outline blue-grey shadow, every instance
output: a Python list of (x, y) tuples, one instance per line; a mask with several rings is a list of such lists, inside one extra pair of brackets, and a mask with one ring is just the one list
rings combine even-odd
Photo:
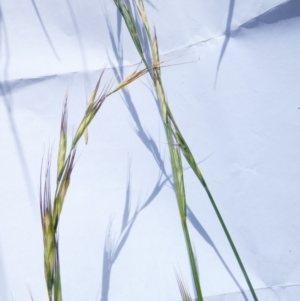
[(112, 219), (108, 226), (103, 254), (102, 281), (101, 297), (100, 301), (108, 301), (112, 268), (125, 245), (128, 238), (136, 220), (141, 211), (151, 204), (156, 197), (169, 179), (168, 178), (162, 179), (162, 173), (160, 172), (156, 183), (150, 194), (148, 196), (143, 203), (139, 201), (134, 209), (132, 211), (131, 192), (131, 187), (130, 170), (128, 173), (127, 186), (125, 200), (125, 204), (123, 214), (121, 227), (119, 235), (116, 241), (114, 239), (115, 235), (112, 232)]
[(82, 38), (81, 31), (80, 33), (80, 28), (77, 21), (75, 13), (71, 4), (70, 0), (65, 0), (66, 3), (69, 11), (73, 26), (77, 39), (77, 41), (79, 48), (81, 56), (82, 63), (84, 71), (87, 71), (87, 61), (85, 52), (84, 48), (84, 44)]
[[(9, 83), (7, 80), (10, 61), (10, 50), (8, 36), (6, 27), (2, 10), (1, 3), (0, 4), (0, 43), (5, 46), (4, 47), (5, 55), (4, 57), (5, 59), (3, 67), (3, 77), (0, 82), (0, 91), (3, 97), (5, 106), (8, 112), (11, 113), (12, 109), (11, 105), (12, 107), (11, 91)], [(3, 36), (2, 34), (3, 31)]]
[(48, 32), (44, 23), (41, 17), (39, 10), (35, 1), (36, 0), (31, 0), (33, 6), (38, 19), (44, 33), (49, 44), (51, 48), (53, 53), (58, 61), (59, 60), (60, 60), (59, 56), (56, 50)]
[(7, 292), (7, 278), (4, 264), (4, 260), (2, 250), (2, 240), (0, 240), (0, 284), (1, 282), (0, 291), (0, 299), (3, 300), (7, 300), (8, 297)]
[(300, 16), (300, 1), (296, 0), (291, 0), (277, 6), (260, 15), (253, 19), (248, 21), (244, 24), (241, 26), (244, 28), (250, 29), (255, 27), (261, 23), (264, 24), (272, 24), (281, 21), (290, 19), (295, 18)]
[[(123, 88), (120, 93), (127, 108), (131, 115), (133, 123), (133, 129), (141, 141), (147, 149), (152, 155), (155, 161), (159, 167), (166, 178), (169, 178), (166, 171), (163, 157), (160, 152), (159, 148), (152, 137), (144, 128), (141, 121), (128, 89)], [(115, 58), (119, 65), (120, 66), (114, 66), (112, 60), (108, 53), (108, 58), (115, 76), (120, 83), (124, 77), (124, 69), (123, 64), (124, 60), (122, 44), (120, 42), (121, 36), (122, 22), (122, 18), (118, 11), (117, 14), (117, 35), (115, 36), (109, 19), (105, 13), (106, 22)], [(155, 97), (156, 104), (158, 107), (158, 102)]]
[(227, 20), (225, 32), (224, 31), (225, 38), (223, 43), (218, 61), (215, 79), (214, 87), (216, 88), (217, 80), (220, 67), (227, 48), (230, 38), (231, 30), (231, 26), (233, 15), (235, 3), (235, 0), (230, 0), (229, 5)]
[(198, 220), (188, 205), (187, 207), (187, 215), (188, 219), (192, 225), (195, 229), (202, 237), (213, 249), (225, 268), (232, 279), (239, 289), (245, 301), (249, 301), (241, 286), (236, 278), (233, 274), (232, 272), (225, 261), (212, 240), (204, 228)]
[(214, 87), (216, 88), (217, 81), (219, 70), (231, 37), (232, 35), (236, 35), (242, 27), (243, 28), (250, 29), (256, 27), (260, 24), (271, 24), (285, 20), (295, 18), (300, 16), (300, 0), (293, 0), (282, 3), (256, 17), (246, 22), (237, 28), (232, 30), (231, 26), (233, 15), (234, 8), (235, 4), (235, 0), (230, 0), (228, 15), (227, 20), (226, 29), (224, 33), (225, 37), (222, 47), (217, 66), (215, 81)]
[(0, 41), (2, 44), (2, 39), (4, 44), (5, 54), (5, 60), (3, 70), (3, 78), (0, 82), (0, 95), (4, 101), (4, 105), (7, 113), (8, 119), (9, 124), (14, 141), (24, 179), (27, 191), (28, 197), (32, 205), (34, 205), (35, 195), (30, 173), (24, 153), (23, 145), (22, 144), (13, 115), (13, 103), (11, 83), (8, 79), (8, 73), (10, 62), (10, 50), (8, 37), (1, 5), (0, 6), (0, 32), (3, 33), (3, 39), (1, 33)]

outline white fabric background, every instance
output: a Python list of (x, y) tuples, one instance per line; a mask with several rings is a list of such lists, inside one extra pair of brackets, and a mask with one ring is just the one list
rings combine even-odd
[[(300, 295), (300, 187), (299, 183), (300, 109), (300, 4), (299, 0), (283, 1), (271, 0), (149, 1), (145, 2), (149, 22), (156, 27), (161, 56), (166, 65), (174, 65), (162, 69), (163, 82), (171, 109), (204, 175), (237, 247), (260, 300), (297, 301)], [(126, 76), (139, 62), (139, 58), (125, 26), (111, 0), (79, 1), (1, 0), (0, 23), (0, 146), (0, 300), (29, 301), (29, 287), (35, 300), (47, 300), (43, 266), (43, 249), (39, 210), (39, 178), (41, 162), (49, 147), (53, 149), (53, 190), (62, 100), (69, 85), (69, 140), (83, 116), (87, 97), (91, 92), (103, 67), (107, 67), (104, 81)], [(89, 144), (80, 144), (78, 158), (62, 213), (59, 228), (63, 300), (139, 301), (170, 301), (181, 300), (173, 268), (180, 269), (192, 291), (192, 281), (174, 193), (166, 176), (171, 173), (164, 130), (146, 75), (123, 91), (108, 98), (89, 128)], [(186, 169), (186, 185), (191, 235), (197, 258), (202, 288), (206, 301), (243, 301), (252, 298), (227, 241), (205, 193), (191, 171)], [(115, 257), (109, 258), (110, 250), (116, 250)]]

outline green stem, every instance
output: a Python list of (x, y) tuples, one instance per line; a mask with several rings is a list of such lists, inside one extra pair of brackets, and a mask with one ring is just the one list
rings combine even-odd
[(194, 286), (196, 290), (198, 301), (203, 301), (202, 291), (201, 290), (199, 277), (196, 263), (190, 239), (190, 237), (186, 221), (186, 201), (184, 184), (183, 171), (180, 151), (173, 143), (171, 126), (168, 118), (164, 124), (170, 153), (172, 170), (173, 176), (176, 195), (179, 212), (186, 245), (193, 276)]
[(258, 299), (255, 292), (249, 277), (244, 266), (236, 248), (227, 228), (220, 213), (214, 200), (206, 184), (204, 179), (203, 178), (204, 184), (203, 186), (209, 198), (217, 216), (219, 220), (227, 238), (235, 256), (241, 269), (247, 283), (249, 287), (254, 300), (258, 301)]
[(193, 276), (194, 282), (195, 287), (198, 299), (198, 301), (203, 301), (203, 299), (200, 284), (197, 267), (191, 243), (188, 229), (186, 221), (182, 221), (182, 226), (184, 234), (187, 247), (188, 251), (189, 258)]
[[(178, 127), (174, 121), (173, 123), (175, 128), (173, 132), (176, 137), (182, 152), (184, 155), (190, 166), (201, 183), (205, 190), (213, 207), (221, 225), (230, 245), (240, 267), (242, 272), (251, 292), (252, 296), (255, 301), (258, 301), (256, 294), (249, 277), (244, 266), (237, 250), (227, 228), (225, 223), (215, 202), (210, 191), (202, 174), (200, 171), (188, 146), (180, 132)], [(170, 110), (168, 107), (168, 113)], [(173, 115), (171, 120), (173, 121)]]

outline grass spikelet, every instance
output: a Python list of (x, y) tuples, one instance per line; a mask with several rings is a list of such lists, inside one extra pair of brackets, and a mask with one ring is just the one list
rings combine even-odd
[(59, 149), (58, 153), (57, 170), (57, 183), (59, 182), (62, 174), (65, 161), (67, 144), (67, 116), (68, 112), (67, 107), (68, 94), (68, 90), (67, 90), (64, 101), (61, 120), (60, 134)]
[(52, 300), (52, 290), (54, 278), (55, 251), (55, 236), (54, 232), (51, 205), (51, 196), (50, 173), (50, 167), (51, 163), (50, 154), (49, 152), (47, 161), (43, 189), (42, 186), (42, 171), (41, 169), (40, 190), (40, 208), (42, 227), (43, 232), (44, 252), (44, 269), (46, 282), (48, 293), (49, 300)]
[(154, 37), (153, 42), (151, 46), (152, 46), (152, 51), (153, 61), (156, 66), (159, 66), (156, 69), (158, 72), (160, 76), (160, 67), (159, 69), (160, 63), (159, 52), (157, 39), (156, 30), (154, 27)]
[(87, 126), (84, 132), (84, 140), (87, 145), (88, 143), (88, 128)]
[[(108, 96), (112, 93), (110, 93), (111, 88), (111, 84), (106, 84), (102, 91), (95, 102), (91, 103), (87, 108), (85, 112), (85, 114), (77, 130), (72, 142), (72, 149), (75, 147), (79, 140), (82, 136), (87, 127), (94, 117), (100, 108), (107, 96)], [(101, 79), (105, 70), (104, 69), (101, 73), (99, 80), (99, 84), (101, 81)]]
[[(100, 76), (91, 96), (87, 104), (87, 108), (92, 105), (94, 104), (97, 93), (99, 88), (101, 77), (102, 76)], [(87, 145), (88, 141), (88, 128), (87, 126), (84, 132), (84, 136), (85, 142)]]
[(123, 88), (129, 84), (134, 81), (148, 72), (148, 69), (145, 69), (139, 70), (138, 71), (139, 65), (135, 71), (134, 71), (123, 80), (109, 93), (110, 95), (114, 93)]
[(76, 152), (76, 148), (72, 149), (71, 153), (66, 162), (63, 176), (62, 177), (59, 187), (55, 196), (53, 212), (53, 223), (54, 229), (56, 232), (59, 216), (61, 212), (64, 201), (70, 182), (71, 175), (74, 165), (75, 158)]
[(136, 1), (135, 3), (137, 8), (142, 21), (148, 35), (149, 35), (150, 39), (151, 39), (150, 31), (149, 26), (149, 25), (143, 1), (139, 0), (139, 4), (137, 5)]

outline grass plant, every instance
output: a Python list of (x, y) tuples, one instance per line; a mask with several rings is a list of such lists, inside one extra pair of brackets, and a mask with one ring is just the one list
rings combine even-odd
[[(143, 0), (133, 1), (139, 16), (138, 21), (134, 18), (132, 13), (127, 4), (122, 0), (113, 0), (124, 20), (133, 42), (152, 80), (157, 97), (159, 101), (162, 118), (164, 125), (167, 138), (171, 161), (175, 189), (180, 218), (190, 262), (196, 294), (199, 301), (203, 300), (197, 268), (186, 221), (186, 202), (181, 154), (183, 154), (188, 163), (205, 190), (217, 216), (231, 247), (248, 285), (254, 300), (258, 301), (257, 297), (249, 277), (231, 237), (225, 223), (199, 168), (192, 154), (192, 153), (178, 127), (166, 100), (161, 77), (161, 72), (158, 45), (155, 29), (153, 35), (151, 33), (144, 5)], [(143, 47), (137, 26), (137, 22), (142, 25), (142, 30), (146, 33), (147, 41), (147, 45)], [(180, 290), (186, 292), (186, 286), (183, 286), (181, 281), (177, 278)], [(147, 54), (145, 49), (150, 49), (151, 55), (150, 62), (146, 60)], [(188, 295), (182, 295), (184, 300), (188, 300)]]
[[(254, 300), (259, 301), (232, 239), (210, 191), (186, 141), (181, 133), (167, 102), (161, 76), (161, 66), (156, 32), (151, 33), (144, 5), (143, 0), (134, 3), (137, 14), (138, 21), (147, 37), (147, 46), (142, 44), (137, 25), (137, 21), (129, 8), (123, 0), (113, 0), (125, 22), (134, 44), (146, 68), (140, 69), (139, 67), (113, 88), (111, 82), (104, 84), (101, 92), (98, 94), (104, 71), (103, 70), (87, 104), (85, 112), (72, 140), (68, 152), (67, 133), (68, 101), (68, 90), (66, 94), (63, 106), (60, 129), (60, 135), (57, 164), (56, 184), (54, 198), (51, 197), (50, 171), (51, 165), (51, 151), (49, 151), (45, 166), (45, 173), (43, 181), (41, 169), (40, 192), (40, 208), (44, 247), (44, 269), (49, 301), (62, 301), (62, 293), (60, 272), (58, 228), (60, 216), (70, 183), (75, 161), (77, 145), (81, 138), (88, 140), (88, 127), (98, 112), (107, 97), (126, 86), (144, 74), (148, 73), (152, 79), (153, 85), (160, 107), (160, 111), (166, 134), (171, 162), (174, 186), (181, 223), (193, 278), (194, 287), (198, 301), (204, 301), (200, 283), (198, 269), (189, 233), (187, 222), (187, 207), (182, 160), (182, 154), (186, 160), (205, 190), (219, 220), (248, 285)], [(191, 296), (186, 285), (177, 272), (176, 278), (183, 301), (192, 301)], [(150, 49), (150, 59), (147, 53), (145, 49)]]

